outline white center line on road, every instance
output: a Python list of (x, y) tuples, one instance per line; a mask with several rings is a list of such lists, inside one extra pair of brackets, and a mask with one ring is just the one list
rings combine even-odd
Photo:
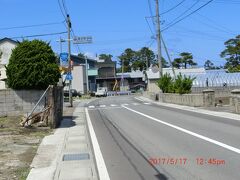
[(212, 143), (229, 150), (237, 153), (240, 154), (240, 149), (238, 149), (234, 147), (223, 143), (207, 137), (193, 132), (186, 129), (180, 127), (163, 121), (150, 116), (140, 112), (124, 106), (121, 106), (124, 108), (128, 110), (143, 116), (148, 118), (165, 125), (173, 128), (183, 132), (185, 133), (201, 139), (206, 141)]
[(95, 108), (95, 106), (87, 106), (90, 108)]
[(113, 104), (109, 105), (112, 107), (116, 107), (118, 105)]
[(99, 107), (104, 108), (102, 107), (106, 107), (106, 105), (100, 105)]
[(125, 105), (123, 106), (128, 106), (130, 104), (122, 104), (122, 106)]
[(110, 179), (106, 166), (105, 162), (103, 158), (99, 144), (97, 138), (92, 124), (91, 121), (88, 110), (86, 107), (85, 110), (89, 132), (92, 142), (95, 158), (99, 175), (99, 179), (102, 180), (110, 180)]
[(143, 102), (145, 101), (137, 97), (133, 97), (136, 99)]

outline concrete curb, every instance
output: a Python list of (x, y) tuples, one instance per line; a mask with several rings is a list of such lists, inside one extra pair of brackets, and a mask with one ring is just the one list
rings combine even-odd
[(218, 117), (226, 118), (231, 119), (236, 121), (240, 121), (240, 115), (232, 113), (224, 112), (219, 112), (207, 110), (201, 109), (194, 107), (179, 105), (167, 103), (156, 102), (150, 99), (143, 96), (141, 96), (135, 99), (139, 100), (142, 101), (142, 100), (150, 102), (157, 105), (162, 106), (174, 108), (187, 111), (199, 113), (207, 115), (210, 115)]

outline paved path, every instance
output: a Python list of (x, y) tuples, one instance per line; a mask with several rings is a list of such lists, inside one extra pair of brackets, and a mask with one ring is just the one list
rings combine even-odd
[(55, 131), (53, 135), (48, 136), (44, 138), (38, 149), (37, 154), (34, 159), (31, 166), (31, 170), (28, 176), (27, 180), (73, 180), (77, 179), (86, 180), (98, 180), (98, 175), (96, 169), (95, 162), (92, 150), (91, 142), (89, 138), (86, 117), (85, 108), (84, 110), (85, 103), (75, 103), (76, 108), (75, 109), (72, 116), (65, 117), (62, 121), (60, 127)]

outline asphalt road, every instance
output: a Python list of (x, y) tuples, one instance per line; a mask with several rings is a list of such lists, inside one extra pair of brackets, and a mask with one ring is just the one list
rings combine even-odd
[(206, 115), (154, 105), (136, 99), (132, 96), (122, 96), (120, 97), (114, 97), (100, 98), (88, 104), (88, 110), (109, 175), (112, 180), (170, 180), (174, 179), (179, 180), (240, 180), (240, 123), (233, 120)]

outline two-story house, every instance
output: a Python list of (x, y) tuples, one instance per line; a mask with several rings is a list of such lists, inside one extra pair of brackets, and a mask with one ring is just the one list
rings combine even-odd
[(8, 38), (2, 38), (4, 39), (0, 39), (0, 89), (5, 89), (6, 87), (6, 85), (5, 81), (7, 78), (6, 74), (6, 70), (5, 66), (8, 65), (10, 57), (12, 53), (12, 50), (17, 46), (18, 42)]

